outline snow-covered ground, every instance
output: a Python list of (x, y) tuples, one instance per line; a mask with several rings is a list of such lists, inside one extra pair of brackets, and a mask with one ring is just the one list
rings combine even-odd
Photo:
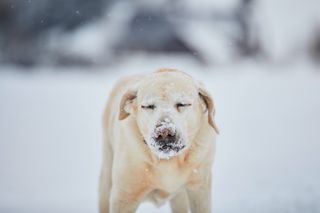
[[(127, 73), (150, 72), (162, 66), (179, 68), (189, 72), (197, 78), (205, 82), (215, 99), (217, 111), (217, 123), (221, 132), (218, 138), (216, 162), (214, 168), (213, 200), (214, 212), (220, 213), (243, 212), (249, 213), (264, 212), (320, 212), (320, 73), (316, 67), (303, 62), (285, 66), (245, 62), (228, 66), (203, 68), (186, 60), (176, 64), (177, 58), (154, 59), (139, 56), (117, 67), (106, 68), (104, 72), (86, 72), (83, 67), (80, 72), (52, 72), (60, 68), (37, 68), (29, 74), (18, 72), (19, 68), (1, 67), (0, 78), (0, 212), (13, 213), (60, 212), (97, 212), (97, 201), (98, 179), (101, 156), (101, 113), (110, 89), (118, 77)], [(141, 205), (138, 212), (170, 212), (168, 204), (159, 209), (147, 203)]]

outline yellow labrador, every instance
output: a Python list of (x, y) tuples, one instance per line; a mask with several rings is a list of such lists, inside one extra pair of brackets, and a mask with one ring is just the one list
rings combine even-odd
[(103, 160), (100, 181), (100, 213), (124, 213), (135, 212), (142, 201), (151, 200), (158, 206), (169, 200), (173, 212), (180, 213), (188, 212), (190, 208), (193, 213), (211, 213), (211, 171), (215, 150), (215, 140), (218, 130), (214, 121), (214, 105), (211, 97), (201, 84), (185, 73), (170, 69), (162, 69), (152, 74), (144, 76), (133, 76), (122, 79), (116, 84), (110, 96), (104, 113), (103, 122), (104, 139)]

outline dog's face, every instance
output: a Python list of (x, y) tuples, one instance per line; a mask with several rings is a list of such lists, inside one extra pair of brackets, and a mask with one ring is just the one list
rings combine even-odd
[(144, 79), (135, 90), (128, 91), (123, 98), (121, 104), (120, 119), (127, 117), (130, 113), (135, 114), (135, 118), (140, 131), (145, 142), (152, 151), (155, 154), (160, 158), (169, 158), (177, 155), (189, 147), (200, 129), (204, 122), (212, 122), (212, 126), (216, 128), (212, 119), (213, 113), (213, 106), (212, 99), (203, 91), (199, 87), (188, 75), (178, 72), (160, 72)]

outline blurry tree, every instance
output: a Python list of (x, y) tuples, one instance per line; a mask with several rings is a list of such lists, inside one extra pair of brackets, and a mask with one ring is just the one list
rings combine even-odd
[(120, 40), (116, 48), (121, 51), (122, 50), (138, 51), (161, 52), (173, 52), (188, 53), (192, 54), (195, 50), (188, 45), (185, 41), (180, 38), (176, 31), (176, 28), (173, 23), (168, 20), (166, 15), (164, 11), (158, 10), (157, 11), (144, 8), (142, 8), (137, 10), (130, 22), (126, 32)]
[[(6, 0), (0, 0), (0, 62), (13, 63), (28, 66), (43, 62), (46, 63), (52, 60), (53, 64), (66, 65), (79, 65), (106, 64), (114, 58), (118, 58), (119, 54), (138, 52), (147, 52), (187, 54), (202, 62), (217, 63), (231, 62), (235, 57), (251, 57), (276, 55), (289, 55), (292, 46), (296, 44), (298, 36), (287, 39), (288, 35), (299, 34), (290, 32), (292, 19), (280, 20), (283, 11), (280, 6), (276, 17), (273, 7), (280, 4), (275, 0), (234, 0), (234, 5), (224, 9), (218, 8), (210, 1), (206, 1), (201, 5), (192, 0), (161, 0), (157, 1), (141, 0)], [(320, 46), (319, 36), (315, 36), (314, 41), (310, 47), (313, 57), (319, 58)], [(311, 36), (303, 31), (304, 36), (306, 41)], [(288, 2), (282, 2), (282, 7), (286, 8)], [(228, 4), (220, 0), (216, 0), (223, 5)], [(277, 27), (284, 25), (283, 29)], [(301, 46), (306, 44), (302, 41)], [(300, 32), (300, 27), (296, 27)]]
[(314, 35), (313, 40), (311, 43), (311, 56), (316, 63), (320, 64), (320, 27), (318, 27), (315, 31)]
[(42, 49), (44, 45), (43, 35), (50, 29), (55, 28), (68, 31), (72, 30), (81, 25), (96, 19), (102, 15), (113, 0), (66, 0), (0, 0), (0, 22), (1, 26), (0, 31), (2, 42), (0, 42), (1, 48), (3, 52), (3, 56), (2, 60), (24, 65), (31, 65), (36, 63), (37, 58), (41, 57)]
[(239, 32), (238, 38), (236, 40), (240, 53), (240, 55), (245, 56), (253, 56), (257, 54), (260, 50), (258, 40), (254, 32), (252, 21), (252, 11), (254, 7), (255, 0), (241, 0), (235, 10), (234, 15), (235, 21), (238, 22)]

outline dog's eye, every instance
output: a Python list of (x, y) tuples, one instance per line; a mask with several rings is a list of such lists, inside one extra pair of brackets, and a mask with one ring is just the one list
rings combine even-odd
[(149, 105), (142, 105), (141, 108), (145, 109), (149, 109), (153, 110), (157, 107), (153, 104)]
[(183, 107), (187, 107), (192, 105), (190, 104), (186, 103), (188, 104), (184, 103), (177, 103), (176, 106), (178, 109)]

